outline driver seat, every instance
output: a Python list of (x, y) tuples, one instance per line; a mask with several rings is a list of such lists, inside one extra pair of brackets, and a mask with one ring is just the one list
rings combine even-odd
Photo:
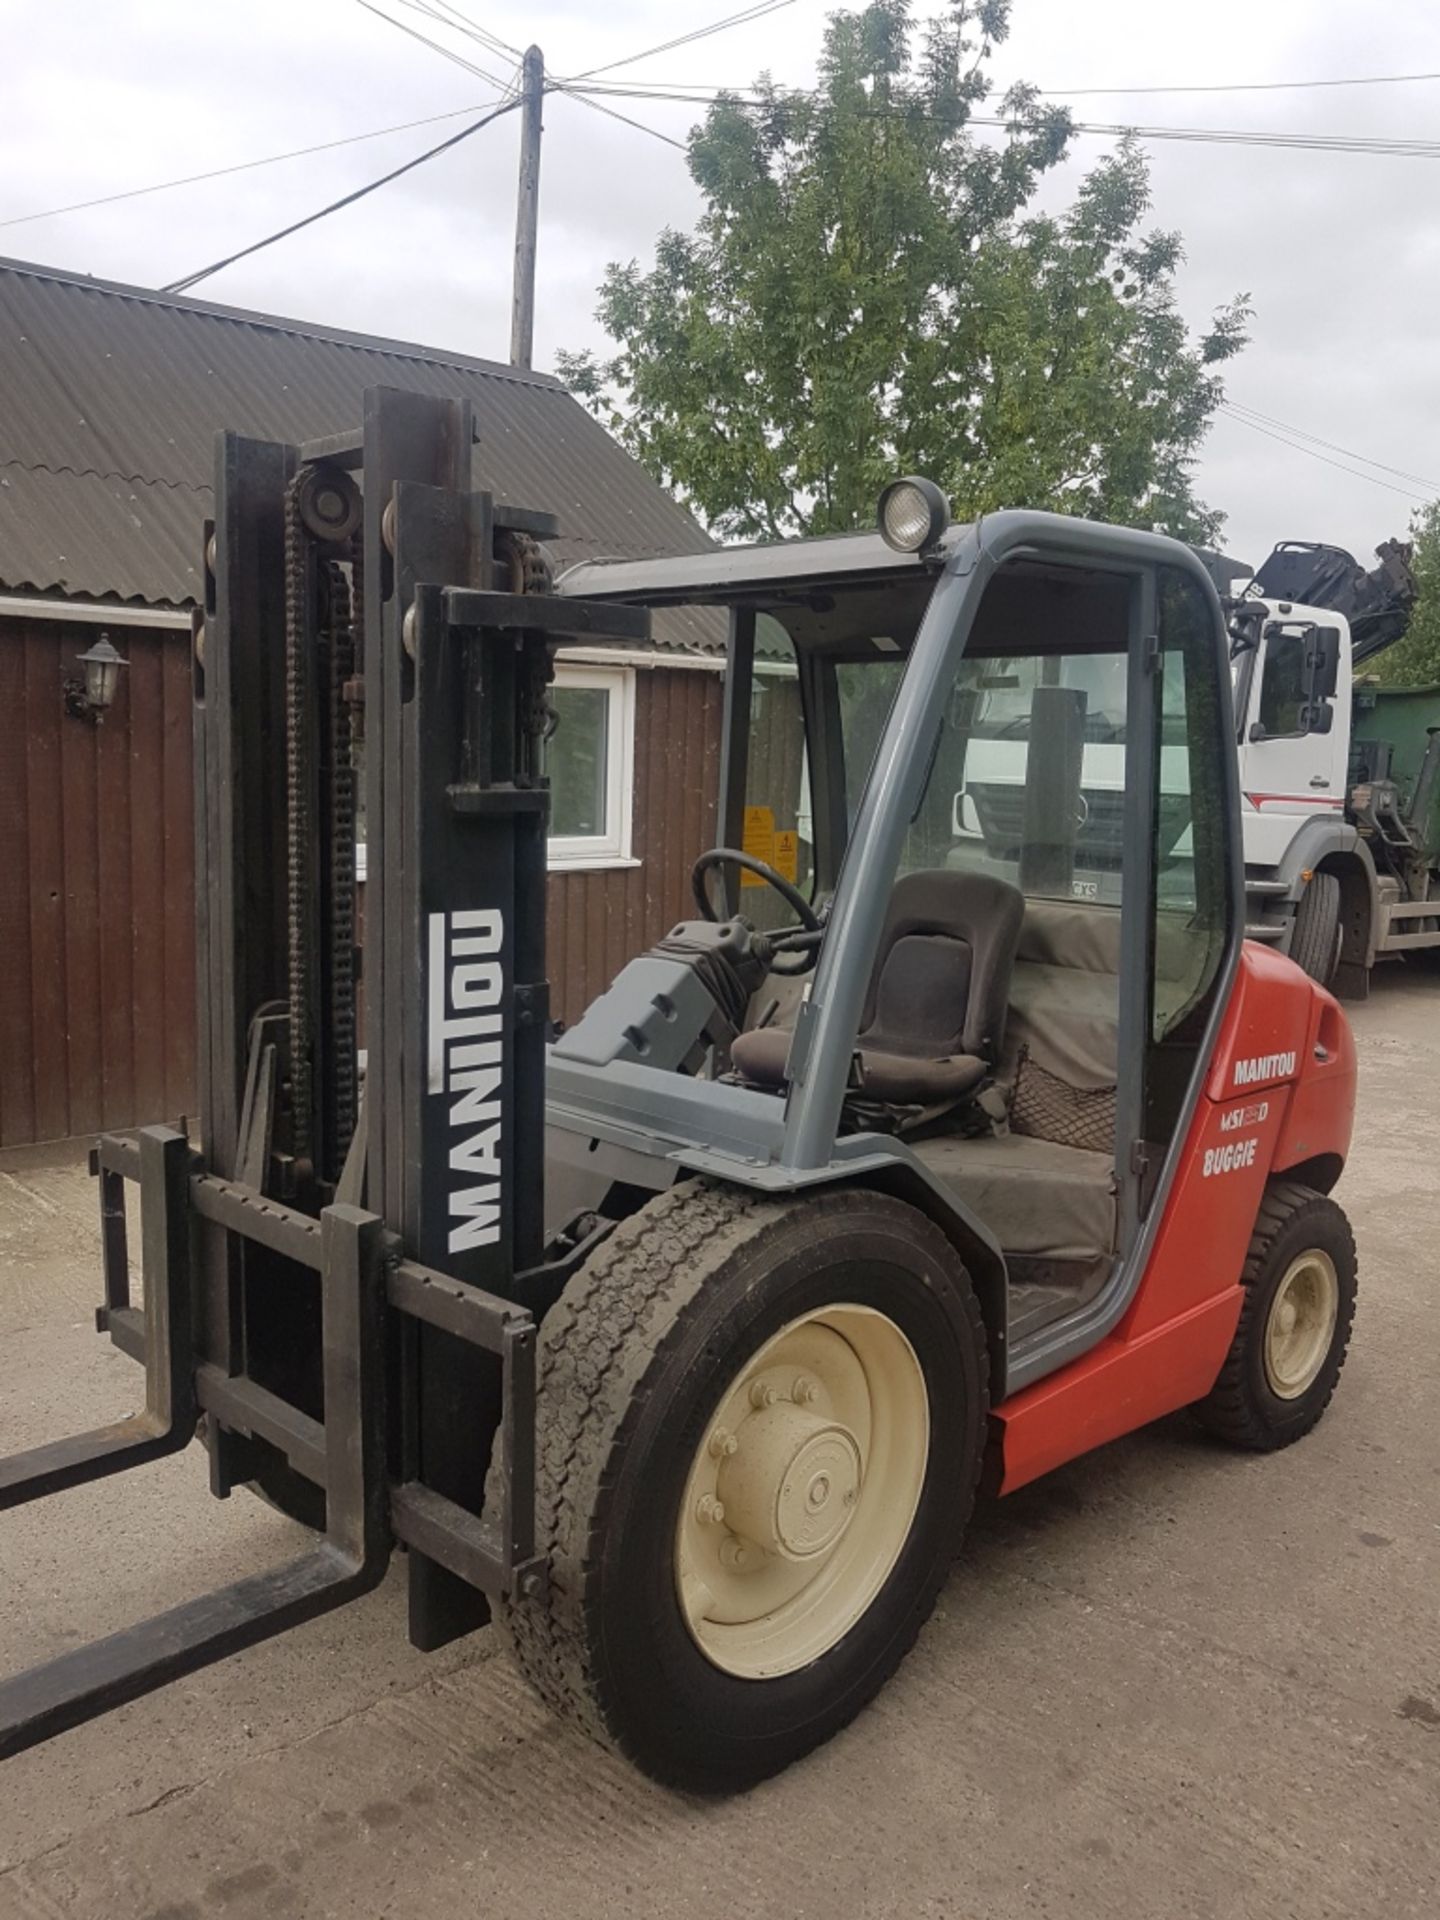
[[(1016, 887), (996, 877), (958, 868), (909, 873), (894, 886), (857, 1036), (858, 1094), (864, 1099), (895, 1106), (949, 1107), (967, 1096), (993, 1071), (1003, 1044), (1012, 969), (1024, 911), (1024, 897)], [(747, 1082), (772, 1089), (783, 1085), (792, 1032), (766, 1026), (739, 1034), (730, 1049), (733, 1063)]]

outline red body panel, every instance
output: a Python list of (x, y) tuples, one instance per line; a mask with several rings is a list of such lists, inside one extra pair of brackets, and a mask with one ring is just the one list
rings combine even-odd
[(1203, 1397), (1219, 1372), (1234, 1332), (1241, 1302), (1240, 1274), (1263, 1191), (1272, 1174), (1327, 1155), (1343, 1163), (1353, 1124), (1356, 1076), (1353, 1039), (1337, 1003), (1286, 958), (1247, 941), (1212, 1062), (1143, 1278), (1122, 1320), (1093, 1350), (1002, 1403), (995, 1411), (1002, 1459), (1001, 1492), (1012, 1491), (1070, 1459)]

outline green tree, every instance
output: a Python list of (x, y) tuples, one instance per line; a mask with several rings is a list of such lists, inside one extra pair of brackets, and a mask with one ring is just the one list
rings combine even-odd
[(1427, 686), (1440, 684), (1440, 502), (1435, 502), (1414, 515), (1411, 528), (1413, 551), (1411, 564), (1417, 578), (1418, 595), (1404, 638), (1375, 658), (1372, 669), (1385, 684), (1401, 686)]
[(689, 167), (707, 202), (695, 233), (663, 232), (652, 271), (612, 264), (601, 288), (598, 315), (616, 346), (613, 356), (561, 355), (561, 373), (661, 482), (681, 494), (717, 534), (745, 538), (828, 532), (870, 523), (881, 484), (903, 471), (930, 473), (965, 516), (1006, 505), (1049, 507), (1213, 540), (1222, 520), (1193, 494), (1192, 461), (1223, 390), (1214, 369), (1244, 345), (1248, 305), (1237, 298), (1192, 340), (1175, 302), (1178, 235), (1140, 230), (1150, 201), (1145, 158), (1128, 139), (1089, 174), (1066, 212), (1028, 211), (1044, 174), (1066, 153), (1070, 116), (1022, 85), (1005, 96), (1000, 142), (976, 140), (969, 124), (988, 94), (987, 59), (1008, 28), (1009, 0), (959, 0), (916, 41), (906, 0), (877, 0), (863, 11), (830, 17), (814, 93), (789, 93), (762, 79), (757, 103), (722, 95), (690, 138)]

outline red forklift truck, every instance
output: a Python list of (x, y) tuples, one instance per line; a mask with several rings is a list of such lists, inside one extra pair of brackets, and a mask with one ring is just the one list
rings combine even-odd
[[(1352, 1131), (1355, 1054), (1339, 1005), (1284, 957), (1246, 942), (1225, 617), (1200, 560), (1166, 538), (1028, 511), (953, 527), (939, 490), (916, 479), (886, 489), (876, 532), (550, 572), (554, 520), (475, 488), (485, 463), (469, 404), (377, 390), (358, 434), (298, 447), (223, 435), (194, 650), (201, 1144), (162, 1126), (97, 1142), (106, 1334), (146, 1366), (143, 1413), (0, 1463), (0, 1506), (60, 1491), (204, 1441), (213, 1493), (252, 1488), (317, 1533), (310, 1551), (0, 1684), (0, 1754), (19, 1750), (367, 1591), (404, 1550), (412, 1641), (433, 1649), (495, 1618), (543, 1698), (660, 1780), (699, 1791), (739, 1788), (788, 1764), (852, 1718), (902, 1660), (959, 1550), (981, 1479), (1001, 1494), (1178, 1408), (1236, 1446), (1270, 1451), (1304, 1435), (1332, 1397), (1354, 1318), (1355, 1252), (1334, 1188)], [(694, 866), (695, 915), (633, 961), (569, 1030), (551, 1023), (544, 953), (549, 683), (557, 646), (637, 645), (669, 609), (729, 633), (718, 837)], [(1098, 795), (1081, 778), (1089, 744), (1124, 752), (1124, 791)], [(131, 1298), (123, 1182), (139, 1182), (144, 1305)], [(362, 790), (367, 868), (362, 1032), (355, 851)]]

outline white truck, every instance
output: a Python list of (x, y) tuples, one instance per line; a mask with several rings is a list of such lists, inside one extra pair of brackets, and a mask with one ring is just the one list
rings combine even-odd
[(1282, 543), (1231, 606), (1233, 678), (1247, 895), (1247, 933), (1287, 950), (1312, 976), (1349, 997), (1364, 996), (1377, 958), (1440, 945), (1440, 688), (1393, 689), (1369, 683), (1355, 671), (1404, 632), (1415, 591), (1406, 549), (1392, 543), (1380, 550), (1380, 565), (1368, 574), (1343, 550), (1298, 541)]

